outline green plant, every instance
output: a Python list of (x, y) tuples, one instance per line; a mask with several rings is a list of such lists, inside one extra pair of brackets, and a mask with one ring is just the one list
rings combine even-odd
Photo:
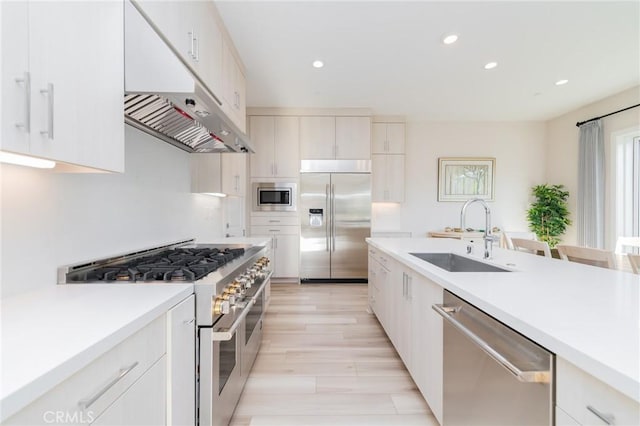
[(544, 184), (532, 187), (532, 194), (536, 197), (536, 201), (532, 204), (527, 213), (530, 229), (537, 235), (539, 240), (547, 242), (551, 248), (555, 247), (560, 241), (558, 237), (566, 231), (567, 226), (571, 224), (567, 203), (569, 192), (565, 190), (563, 185), (551, 185)]

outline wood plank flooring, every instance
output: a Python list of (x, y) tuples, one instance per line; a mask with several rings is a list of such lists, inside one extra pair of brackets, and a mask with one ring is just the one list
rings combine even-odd
[(272, 283), (271, 303), (265, 316), (263, 343), (231, 422), (232, 426), (372, 425), (419, 425), (438, 426), (436, 421), (381, 326), (373, 315), (367, 313), (367, 286), (338, 284), (294, 284)]

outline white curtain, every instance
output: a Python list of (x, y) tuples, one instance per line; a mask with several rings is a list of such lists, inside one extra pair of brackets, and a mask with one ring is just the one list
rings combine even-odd
[(605, 169), (603, 129), (601, 119), (580, 125), (579, 143), (578, 190), (578, 205), (577, 218), (578, 244), (594, 248), (604, 248), (604, 211)]

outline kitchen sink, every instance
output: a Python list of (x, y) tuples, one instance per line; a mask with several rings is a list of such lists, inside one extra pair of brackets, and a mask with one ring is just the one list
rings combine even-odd
[(434, 265), (450, 272), (510, 272), (509, 270), (501, 268), (482, 262), (471, 259), (466, 257), (451, 253), (410, 253), (410, 254)]

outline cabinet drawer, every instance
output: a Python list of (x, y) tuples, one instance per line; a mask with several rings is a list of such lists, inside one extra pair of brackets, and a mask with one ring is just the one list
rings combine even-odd
[(557, 393), (556, 400), (557, 405), (569, 415), (583, 425), (596, 425), (607, 424), (599, 416), (609, 419), (610, 424), (625, 425), (640, 425), (640, 404), (636, 402), (563, 359), (557, 357), (556, 364), (556, 389)]
[(294, 216), (251, 216), (251, 226), (274, 226), (279, 225), (294, 226), (298, 226), (299, 221), (298, 215)]
[(286, 226), (274, 225), (272, 226), (251, 226), (251, 232), (252, 236), (257, 236), (280, 235), (299, 235), (299, 226)]
[(7, 420), (4, 425), (35, 425), (55, 422), (67, 424), (83, 424), (93, 421), (137, 380), (158, 360), (166, 353), (166, 319), (163, 315), (106, 353)]

